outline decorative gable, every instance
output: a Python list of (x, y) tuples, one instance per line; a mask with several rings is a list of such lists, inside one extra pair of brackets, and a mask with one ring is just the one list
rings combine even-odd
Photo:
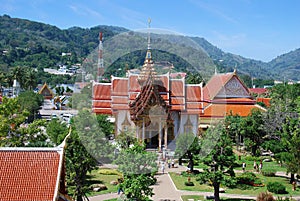
[(221, 89), (217, 95), (216, 94), (215, 98), (247, 98), (251, 97), (248, 91), (248, 90), (241, 82), (236, 76), (233, 76)]
[(48, 86), (46, 83), (45, 83), (39, 91), (38, 93), (44, 96), (45, 99), (52, 99), (54, 97), (54, 93), (52, 91)]

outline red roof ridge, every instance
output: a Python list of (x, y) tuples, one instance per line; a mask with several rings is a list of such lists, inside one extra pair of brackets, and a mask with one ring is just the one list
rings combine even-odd
[(63, 151), (63, 147), (61, 147), (60, 145), (56, 147), (0, 147), (0, 151), (37, 151), (48, 152), (52, 152), (57, 151), (55, 152), (61, 153)]
[(120, 79), (124, 80), (129, 78), (127, 77), (121, 77), (113, 76), (112, 74), (111, 79), (111, 80)]

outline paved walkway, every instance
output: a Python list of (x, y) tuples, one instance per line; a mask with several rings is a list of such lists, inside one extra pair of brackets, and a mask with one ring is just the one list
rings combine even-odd
[[(180, 166), (176, 168), (166, 168), (165, 170), (165, 174), (160, 174), (156, 175), (157, 181), (157, 185), (156, 183), (153, 187), (153, 191), (155, 194), (151, 199), (155, 201), (162, 201), (166, 200), (171, 201), (181, 201), (181, 196), (184, 195), (203, 195), (201, 196), (213, 195), (213, 192), (199, 192), (191, 191), (177, 190), (175, 186), (168, 173), (169, 172), (181, 172), (186, 170), (186, 167), (182, 166)], [(93, 197), (89, 197), (90, 201), (101, 201), (120, 197), (121, 196), (116, 193), (110, 193), (112, 194), (108, 194), (98, 195)], [(255, 201), (256, 197), (257, 196), (248, 196), (232, 194), (226, 194), (220, 193), (220, 197), (235, 198), (254, 199)], [(286, 174), (282, 172), (281, 172), (277, 174), (281, 176), (286, 176)], [(300, 200), (300, 196), (296, 197), (293, 198), (299, 200)]]

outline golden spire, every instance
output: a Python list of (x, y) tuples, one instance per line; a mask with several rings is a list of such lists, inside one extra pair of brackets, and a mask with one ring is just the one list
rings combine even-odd
[(140, 76), (139, 80), (145, 80), (150, 76), (154, 76), (158, 73), (156, 73), (154, 67), (154, 63), (152, 59), (151, 48), (150, 32), (150, 28), (151, 18), (149, 18), (148, 21), (148, 45), (145, 60)]

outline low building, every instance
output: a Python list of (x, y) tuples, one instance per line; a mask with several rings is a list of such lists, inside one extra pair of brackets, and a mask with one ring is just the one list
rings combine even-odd
[(44, 99), (52, 99), (54, 97), (54, 93), (52, 91), (48, 86), (46, 83), (40, 88), (41, 89), (37, 92), (42, 95), (43, 95)]

